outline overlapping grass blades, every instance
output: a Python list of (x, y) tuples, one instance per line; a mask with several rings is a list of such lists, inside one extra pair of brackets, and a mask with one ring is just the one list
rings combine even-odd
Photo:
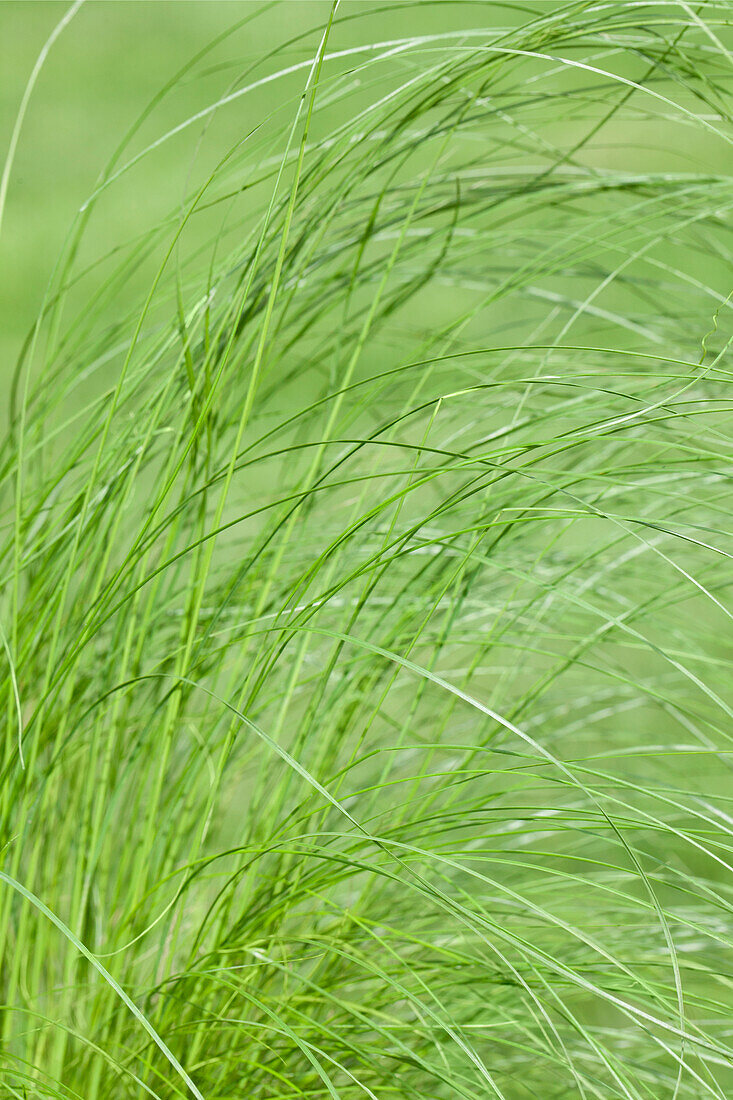
[[(733, 1092), (731, 849), (730, 403), (731, 5), (583, 3), (345, 6), (259, 64), (231, 63), (222, 95), (177, 129), (212, 162), (195, 159), (184, 204), (170, 194), (170, 218), (96, 263), (83, 251), (99, 209), (113, 211), (117, 187), (171, 135), (122, 146), (72, 228), (10, 388), (10, 423), (0, 456), (5, 732), (2, 780), (2, 1091), (5, 1096), (100, 1100), (133, 1097), (599, 1098), (726, 1098)], [(216, 118), (239, 111), (241, 141), (217, 146)], [(180, 79), (213, 65), (213, 46)], [(264, 87), (273, 110), (246, 106)], [(243, 50), (240, 27), (225, 44)]]

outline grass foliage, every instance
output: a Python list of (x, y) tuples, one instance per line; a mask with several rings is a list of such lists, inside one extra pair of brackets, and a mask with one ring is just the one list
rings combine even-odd
[[(73, 223), (9, 387), (8, 428), (0, 453), (0, 611), (4, 734), (1, 795), (2, 1096), (70, 1100), (278, 1098), (684, 1100), (733, 1096), (733, 938), (730, 641), (732, 412), (730, 405), (731, 7), (729, 2), (425, 3), (315, 7), (312, 30), (247, 61), (246, 28), (270, 9), (232, 5), (232, 35), (202, 48), (127, 134)], [(185, 192), (166, 195), (169, 214), (107, 256), (93, 254), (94, 219), (114, 219), (116, 197), (144, 160), (172, 141), (190, 166)], [(215, 74), (224, 81), (175, 131), (155, 129), (156, 112), (181, 84)], [(237, 144), (221, 142), (218, 119), (237, 118)]]

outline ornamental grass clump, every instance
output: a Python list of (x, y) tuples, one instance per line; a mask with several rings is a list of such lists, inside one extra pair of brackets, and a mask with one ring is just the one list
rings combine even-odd
[[(287, 41), (280, 22), (269, 55), (250, 56), (247, 35), (284, 7), (232, 6), (232, 27), (168, 79), (81, 201), (16, 367), (6, 369), (7, 427), (0, 453), (0, 612), (4, 719), (1, 801), (2, 1096), (64, 1100), (295, 1098), (727, 1100), (733, 1093), (731, 498), (731, 7), (729, 2), (422, 3), (309, 5), (312, 27)], [(158, 183), (167, 214), (95, 253), (95, 225), (114, 226), (144, 166), (172, 147), (184, 168), (182, 187)], [(156, 130), (158, 113), (199, 80), (200, 108)], [(5, 223), (13, 218), (13, 173), (7, 171)]]

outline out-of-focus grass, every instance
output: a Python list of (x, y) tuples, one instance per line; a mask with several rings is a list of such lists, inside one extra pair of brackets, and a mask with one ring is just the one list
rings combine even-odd
[[(733, 1090), (730, 748), (731, 420), (731, 40), (728, 3), (421, 4), (87, 5), (62, 33), (35, 88), (12, 176), (0, 249), (28, 257), (23, 280), (6, 279), (5, 342), (24, 346), (18, 367), (6, 365), (8, 429), (0, 449), (0, 638), (4, 734), (0, 794), (1, 1087), (9, 1097), (387, 1098), (725, 1100)], [(8, 6), (6, 40), (41, 42), (63, 7)], [(33, 49), (6, 79), (3, 94), (17, 104)], [(67, 157), (63, 186), (51, 194), (52, 150)]]
[[(100, 169), (130, 125), (171, 76), (197, 53), (203, 45), (257, 7), (210, 0), (180, 3), (163, 0), (130, 0), (126, 2), (85, 3), (68, 32), (60, 37), (44, 66), (27, 116), (17, 154), (0, 252), (5, 273), (0, 298), (0, 343), (2, 379), (8, 378), (8, 365), (33, 321), (51, 269), (72, 218), (92, 190)], [(193, 145), (169, 143), (157, 156), (142, 160), (134, 181), (108, 218), (100, 219), (93, 229), (93, 246), (101, 253), (146, 230), (155, 218), (167, 213), (183, 185)], [(0, 84), (0, 144), (6, 148), (23, 90), (38, 53), (63, 11), (58, 2), (6, 0), (0, 5), (0, 55), (3, 63)], [(309, 1), (272, 8), (265, 20), (252, 18), (248, 40), (237, 43), (239, 56), (263, 54), (287, 26), (303, 29), (327, 12), (327, 4)], [(173, 124), (200, 108), (206, 80), (182, 82), (170, 104), (162, 103), (155, 128)], [(232, 54), (224, 46), (215, 57), (220, 64)], [(232, 139), (239, 120), (230, 119)]]

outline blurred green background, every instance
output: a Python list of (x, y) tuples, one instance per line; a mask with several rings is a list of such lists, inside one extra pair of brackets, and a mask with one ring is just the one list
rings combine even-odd
[[(32, 322), (73, 216), (92, 190), (99, 173), (126, 131), (168, 79), (212, 39), (243, 18), (252, 16), (246, 35), (237, 36), (237, 60), (241, 65), (243, 49), (254, 59), (270, 47), (274, 36), (280, 39), (321, 19), (329, 3), (309, 0), (286, 8), (212, 0), (201, 2), (92, 2), (85, 3), (51, 49), (32, 96), (17, 149), (0, 243), (3, 276), (0, 306), (0, 349), (4, 379)], [(96, 220), (93, 237), (100, 252), (141, 232), (172, 207), (183, 183), (193, 144), (188, 133), (185, 143), (168, 142), (155, 156), (144, 158), (108, 220)], [(25, 85), (41, 48), (69, 5), (63, 2), (0, 2), (0, 146), (5, 154)], [(200, 80), (185, 82), (155, 113), (153, 126), (142, 132), (150, 141), (203, 105)], [(211, 56), (211, 67), (222, 66), (222, 75), (213, 72), (211, 82), (217, 88), (226, 83), (233, 50), (226, 44)], [(234, 111), (226, 121), (235, 133), (238, 122)]]

